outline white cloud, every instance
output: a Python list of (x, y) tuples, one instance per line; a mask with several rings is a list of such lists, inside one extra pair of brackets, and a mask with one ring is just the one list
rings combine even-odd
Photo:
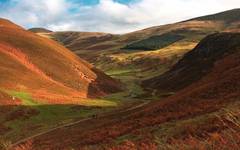
[(70, 3), (65, 0), (37, 0), (39, 1), (31, 0), (10, 0), (9, 5), (5, 5), (5, 9), (0, 10), (0, 15), (1, 17), (5, 17), (21, 25), (26, 26), (45, 26), (57, 22), (62, 19), (64, 19), (65, 14), (68, 15), (68, 10), (72, 7)]
[(53, 30), (68, 30), (91, 31), (96, 31), (118, 33), (128, 32), (152, 26), (175, 22), (200, 16), (240, 7), (240, 1), (238, 0), (182, 0), (135, 0), (134, 2), (127, 4), (122, 4), (112, 0), (100, 0), (99, 4), (92, 6), (85, 6), (65, 0), (11, 0), (17, 3), (13, 6), (8, 8), (4, 11), (0, 11), (0, 15), (8, 18), (15, 22), (28, 27), (30, 26), (41, 26), (49, 28)]

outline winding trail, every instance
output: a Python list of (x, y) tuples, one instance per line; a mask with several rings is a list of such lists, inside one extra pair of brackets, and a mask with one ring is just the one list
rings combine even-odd
[[(94, 119), (96, 119), (93, 117), (87, 117), (89, 118), (82, 119), (75, 122), (70, 123), (56, 127), (43, 132), (41, 132), (37, 134), (31, 136), (18, 141), (12, 144), (9, 149), (12, 149), (17, 146), (20, 145), (20, 144), (28, 141), (42, 135), (47, 134), (53, 131), (63, 128), (72, 126), (80, 123)], [(118, 113), (125, 113), (129, 111), (130, 111), (143, 107), (151, 102), (151, 101), (148, 100), (148, 101), (142, 103), (129, 108), (125, 110), (123, 110), (116, 112), (114, 111), (110, 113), (114, 113), (115, 116), (117, 112)], [(96, 118), (108, 117), (109, 117), (114, 114), (109, 114), (105, 115), (100, 115)]]

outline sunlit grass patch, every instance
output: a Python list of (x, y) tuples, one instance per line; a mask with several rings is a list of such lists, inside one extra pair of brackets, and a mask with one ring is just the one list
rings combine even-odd
[(33, 135), (40, 132), (46, 131), (57, 126), (67, 124), (75, 121), (93, 116), (93, 115), (109, 111), (118, 106), (118, 102), (117, 101), (101, 99), (79, 99), (79, 102), (74, 104), (50, 104), (38, 102), (38, 100), (32, 97), (31, 93), (20, 91), (7, 91), (8, 94), (21, 100), (23, 105), (16, 107), (14, 111), (21, 111), (25, 112), (27, 110), (34, 110), (38, 113), (32, 115), (27, 118), (19, 117), (15, 119), (5, 122), (5, 125), (13, 129), (5, 135), (6, 138), (15, 141), (21, 138)]
[[(117, 106), (117, 102), (101, 99), (78, 99), (78, 103), (73, 103), (72, 105), (79, 105), (88, 107), (92, 106), (99, 107), (115, 107)], [(8, 91), (9, 94), (14, 97), (21, 99), (23, 103), (23, 105), (30, 106), (46, 105), (50, 105), (52, 104), (42, 103), (37, 100), (33, 99), (30, 93), (21, 91)], [(70, 97), (69, 99), (71, 99)], [(55, 105), (57, 105), (56, 103)], [(70, 105), (72, 104), (68, 104)]]
[(111, 76), (122, 76), (123, 74), (127, 74), (132, 72), (134, 70), (129, 69), (123, 70), (125, 69), (111, 69), (113, 70), (106, 71), (106, 75), (107, 74)]
[(96, 99), (82, 99), (80, 102), (81, 105), (85, 106), (94, 107), (94, 106), (97, 107), (114, 107), (118, 106), (118, 102), (108, 100)]
[(31, 106), (38, 105), (39, 103), (33, 99), (30, 93), (19, 91), (8, 91), (8, 95), (9, 94), (14, 97), (18, 98), (22, 100), (22, 104), (27, 106)]

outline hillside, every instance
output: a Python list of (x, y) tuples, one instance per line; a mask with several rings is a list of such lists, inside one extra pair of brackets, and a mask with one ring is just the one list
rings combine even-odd
[[(1, 60), (0, 70), (1, 74), (0, 83), (0, 87), (15, 90), (27, 90), (37, 93), (47, 96), (49, 94), (55, 94), (59, 95), (66, 94), (78, 96), (83, 98), (90, 97), (99, 96), (116, 91), (119, 89), (116, 81), (97, 70), (91, 65), (77, 57), (67, 49), (53, 41), (40, 37), (19, 27), (8, 21), (4, 20), (0, 20), (0, 29), (1, 33), (0, 38), (0, 54)], [(104, 81), (99, 81), (99, 79), (104, 79)], [(105, 87), (109, 87), (109, 90)]]
[[(51, 36), (56, 40), (64, 45), (68, 48), (75, 52), (75, 51), (82, 50), (100, 50), (113, 47), (114, 46), (107, 42), (113, 40), (116, 36), (116, 35), (106, 33), (88, 32), (56, 32), (51, 34)], [(103, 43), (105, 43), (106, 41), (106, 44)]]
[[(144, 62), (149, 59), (154, 61), (156, 63), (167, 59), (171, 59), (171, 57), (179, 56), (179, 58), (185, 53), (193, 48), (201, 39), (210, 34), (224, 31), (235, 32), (239, 31), (239, 27), (240, 17), (237, 16), (240, 14), (240, 8), (216, 14), (201, 17), (177, 23), (153, 27), (129, 33), (121, 35), (114, 35), (106, 33), (77, 32), (55, 32), (51, 34), (51, 37), (68, 47), (82, 58), (94, 64), (99, 68), (107, 71), (106, 67), (103, 60), (107, 60), (113, 64), (111, 67), (122, 69), (123, 67), (127, 67), (130, 65), (137, 70), (141, 68), (145, 68), (142, 70), (152, 70), (157, 66), (150, 66), (146, 68), (146, 64)], [(174, 50), (180, 47), (185, 47), (181, 50), (176, 51)], [(129, 49), (129, 48), (136, 51), (134, 52), (123, 49)], [(140, 57), (143, 59), (136, 59), (139, 61), (131, 61)], [(167, 65), (167, 69), (172, 66)], [(148, 50), (148, 52), (144, 52), (143, 50)], [(169, 54), (166, 57), (165, 54)], [(164, 55), (161, 57), (158, 55)], [(142, 65), (138, 64), (142, 63)], [(162, 69), (158, 69), (158, 71)]]
[[(150, 46), (150, 48), (146, 47), (142, 48), (135, 43), (144, 44), (144, 41), (151, 37), (171, 34), (172, 39), (173, 35), (178, 36), (180, 35), (185, 37), (185, 40), (196, 40), (198, 41), (205, 36), (215, 32), (233, 29), (238, 29), (240, 20), (239, 13), (240, 15), (240, 8), (231, 10), (215, 14), (196, 18), (189, 20), (167, 25), (157, 26), (137, 31), (121, 35), (114, 35), (106, 33), (76, 32), (58, 32), (51, 34), (55, 39), (59, 41), (73, 50), (84, 50), (88, 49), (89, 45), (82, 46), (80, 43), (84, 42), (89, 43), (93, 41), (95, 42), (91, 44), (95, 46), (90, 48), (93, 50), (107, 50), (111, 49), (112, 50), (120, 47), (123, 48), (126, 46), (131, 46), (131, 49), (139, 50), (156, 50), (162, 48), (154, 47), (154, 49)], [(102, 47), (103, 44), (106, 47)], [(106, 45), (112, 45), (109, 47)]]
[[(200, 59), (191, 65), (198, 66), (200, 60), (203, 64), (206, 59), (201, 59), (202, 57), (211, 59), (215, 57), (215, 63), (211, 67), (211, 71), (207, 72), (202, 78), (194, 82), (189, 86), (178, 92), (173, 96), (153, 102), (142, 108), (137, 108), (124, 113), (116, 113), (111, 116), (101, 117), (72, 126), (56, 130), (44, 135), (39, 136), (33, 139), (32, 143), (34, 148), (38, 149), (51, 148), (57, 149), (70, 148), (90, 148), (97, 149), (101, 148), (126, 149), (153, 149), (164, 148), (169, 149), (173, 148), (177, 149), (183, 146), (187, 146), (186, 148), (194, 149), (199, 147), (206, 148), (210, 145), (217, 148), (221, 142), (225, 141), (224, 147), (229, 148), (230, 145), (234, 148), (239, 147), (238, 138), (233, 138), (239, 135), (239, 110), (240, 84), (238, 79), (240, 76), (240, 68), (239, 64), (240, 48), (239, 42), (240, 34), (223, 33), (211, 35), (204, 39), (200, 43), (194, 50), (189, 52), (185, 56), (180, 62), (183, 62), (192, 55), (199, 55)], [(219, 45), (218, 40), (226, 40), (226, 45), (218, 51)], [(228, 137), (231, 137), (235, 141), (231, 141)], [(92, 124), (86, 127), (86, 124)]]
[(235, 9), (219, 13), (211, 15), (200, 17), (194, 19), (192, 20), (208, 21), (221, 21), (225, 23), (226, 24), (230, 24), (235, 23), (240, 21), (240, 13), (239, 15), (240, 10), (239, 8), (237, 9)]
[(176, 34), (166, 33), (168, 34), (164, 34), (157, 36), (152, 36), (149, 38), (135, 42), (131, 43), (123, 48), (124, 49), (132, 49), (149, 50), (154, 50), (163, 48), (168, 46), (180, 40), (184, 39), (184, 36), (183, 36)]
[(162, 75), (150, 79), (143, 82), (143, 86), (152, 89), (156, 89), (164, 91), (165, 90), (175, 91), (183, 88), (200, 79), (204, 76), (209, 73), (214, 66), (215, 62), (222, 58), (224, 54), (225, 55), (230, 53), (237, 48), (239, 48), (240, 38), (239, 34), (227, 33), (223, 33), (219, 34), (215, 34), (208, 36), (197, 45), (192, 51), (188, 53), (175, 65), (167, 72)]

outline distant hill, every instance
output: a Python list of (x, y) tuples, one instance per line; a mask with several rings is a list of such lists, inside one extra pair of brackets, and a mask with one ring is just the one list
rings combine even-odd
[[(109, 34), (107, 33), (89, 32), (53, 32), (55, 33), (51, 34), (53, 39), (54, 39), (61, 43), (73, 51), (82, 50), (102, 50), (106, 48), (110, 48), (116, 46), (107, 42), (110, 41), (117, 37), (116, 36), (116, 35)], [(108, 44), (104, 44), (105, 41)]]
[(221, 21), (225, 23), (225, 24), (229, 24), (234, 23), (238, 21), (240, 21), (240, 9), (232, 9), (234, 10), (230, 10), (223, 12), (211, 15), (209, 15), (205, 16), (192, 19), (192, 20), (207, 21)]
[(43, 28), (31, 28), (29, 29), (28, 30), (35, 33), (48, 33), (53, 32), (53, 31)]
[[(108, 59), (105, 57), (115, 54), (126, 54), (129, 52), (120, 50), (120, 49), (143, 50), (158, 50), (169, 47), (174, 44), (176, 45), (180, 45), (188, 43), (190, 44), (193, 43), (197, 44), (201, 39), (208, 35), (213, 33), (225, 31), (230, 32), (236, 32), (240, 31), (240, 9), (235, 9), (207, 16), (200, 17), (185, 21), (172, 24), (158, 26), (152, 27), (137, 31), (121, 35), (116, 35), (105, 33), (78, 32), (55, 32), (51, 33), (51, 37), (57, 41), (61, 43), (73, 51), (75, 51), (78, 55), (86, 60), (90, 61), (91, 63), (98, 64), (98, 63), (94, 58), (99, 57), (99, 50), (102, 50), (109, 55), (102, 55), (103, 59)], [(86, 53), (85, 54), (85, 50), (91, 50), (90, 54)]]
[[(240, 8), (231, 10), (215, 14), (196, 18), (185, 21), (172, 24), (165, 25), (152, 27), (137, 31), (121, 35), (115, 35), (107, 33), (85, 32), (56, 32), (52, 33), (52, 37), (56, 40), (62, 43), (69, 48), (74, 51), (79, 50), (108, 50), (120, 48), (128, 48), (138, 50), (156, 50), (163, 47), (161, 46), (156, 46), (156, 44), (151, 45), (150, 43), (155, 43), (156, 38), (153, 38), (157, 36), (162, 36), (170, 34), (172, 35), (170, 38), (174, 35), (178, 36), (179, 35), (184, 36), (184, 40), (201, 40), (205, 36), (210, 34), (216, 32), (231, 30), (239, 30), (240, 22)], [(146, 46), (141, 49), (141, 45), (145, 45), (146, 41), (151, 41)], [(154, 39), (154, 41), (150, 40)]]
[[(141, 30), (123, 35), (123, 36), (127, 36), (129, 38), (134, 39), (134, 37), (137, 39), (143, 37), (147, 38), (145, 37), (151, 36), (157, 34), (162, 34), (167, 32), (181, 29), (181, 30), (185, 29), (188, 31), (201, 31), (204, 33), (211, 32), (209, 31), (214, 31), (225, 30), (236, 24), (239, 24), (240, 19), (239, 15), (240, 11), (240, 9), (232, 9), (234, 10), (230, 10), (223, 12), (219, 13), (200, 17), (176, 23), (159, 26), (152, 27)], [(214, 27), (215, 24), (215, 29)]]

